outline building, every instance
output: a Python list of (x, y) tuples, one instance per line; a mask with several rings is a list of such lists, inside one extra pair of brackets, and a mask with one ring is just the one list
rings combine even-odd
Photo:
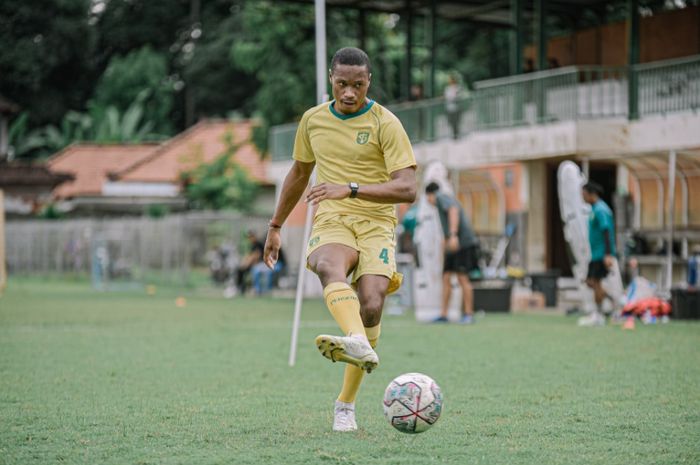
[[(441, 98), (390, 106), (410, 134), (420, 166), (437, 160), (448, 166), (460, 200), (473, 217), (477, 231), (484, 236), (499, 234), (504, 222), (515, 222), (520, 236), (510, 244), (510, 259), (532, 272), (556, 269), (567, 275), (572, 271), (559, 212), (556, 172), (562, 160), (575, 160), (589, 177), (606, 188), (606, 199), (616, 211), (619, 249), (638, 258), (644, 274), (665, 287), (683, 278), (688, 251), (700, 241), (700, 14), (700, 7), (691, 7), (640, 17), (638, 3), (630, 0), (626, 21), (602, 24), (598, 28), (579, 30), (567, 37), (548, 38), (543, 20), (535, 27), (535, 46), (522, 47), (522, 1), (510, 2), (510, 16), (505, 2), (497, 4), (502, 18), (514, 18), (514, 75), (475, 83), (474, 91), (460, 102), (462, 112), (460, 137), (452, 140)], [(271, 141), (273, 164), (271, 171), (279, 183), (289, 165), (295, 125), (272, 128)], [(540, 71), (521, 73), (523, 60), (533, 59)], [(304, 215), (299, 210), (289, 220), (296, 225)], [(646, 246), (627, 248), (629, 237)], [(559, 67), (546, 69), (551, 57)], [(665, 255), (670, 240), (674, 257)], [(542, 18), (541, 10), (534, 18)]]
[(54, 156), (47, 162), (51, 169), (71, 173), (76, 179), (53, 190), (61, 210), (74, 215), (89, 215), (142, 214), (154, 205), (172, 212), (187, 209), (187, 202), (183, 191), (184, 187), (183, 174), (203, 163), (209, 163), (224, 154), (231, 144), (237, 145), (233, 158), (261, 187), (254, 209), (269, 213), (274, 201), (274, 191), (266, 177), (266, 163), (250, 140), (252, 122), (235, 122), (220, 120), (204, 120), (178, 135), (162, 143), (130, 144), (73, 144)]
[(4, 193), (4, 211), (9, 219), (18, 218), (39, 214), (42, 208), (51, 201), (52, 191), (63, 183), (70, 182), (74, 179), (72, 174), (60, 171), (52, 171), (45, 164), (18, 162), (0, 163), (0, 188)]

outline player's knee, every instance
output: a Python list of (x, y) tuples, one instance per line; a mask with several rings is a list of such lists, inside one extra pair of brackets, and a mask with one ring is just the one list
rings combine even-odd
[(361, 314), (364, 326), (367, 327), (372, 327), (377, 325), (380, 323), (384, 299), (380, 296), (374, 296), (372, 297), (363, 299), (361, 303)]
[(338, 269), (337, 264), (332, 262), (332, 261), (321, 258), (322, 259), (317, 260), (313, 267), (314, 272), (318, 275), (322, 283), (325, 285), (330, 282), (339, 281), (345, 281), (342, 271)]

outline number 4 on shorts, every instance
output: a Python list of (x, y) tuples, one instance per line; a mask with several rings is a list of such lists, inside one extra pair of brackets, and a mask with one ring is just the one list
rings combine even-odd
[(386, 264), (390, 263), (389, 262), (388, 250), (387, 248), (383, 248), (380, 253), (379, 256), (380, 259)]

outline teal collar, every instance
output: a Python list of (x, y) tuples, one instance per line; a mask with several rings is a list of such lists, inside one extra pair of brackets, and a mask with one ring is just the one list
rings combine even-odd
[(346, 120), (352, 118), (360, 116), (369, 111), (375, 102), (370, 99), (368, 103), (362, 108), (358, 111), (354, 113), (348, 114), (343, 114), (335, 110), (334, 106), (335, 100), (331, 100), (329, 107), (330, 110), (333, 115), (342, 120)]

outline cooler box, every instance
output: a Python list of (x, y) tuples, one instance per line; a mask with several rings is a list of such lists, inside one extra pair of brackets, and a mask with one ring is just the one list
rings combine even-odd
[(513, 285), (512, 281), (504, 280), (486, 280), (473, 283), (474, 293), (474, 311), (482, 310), (488, 312), (510, 312), (511, 308), (511, 296)]
[(700, 319), (700, 289), (696, 288), (682, 289), (677, 288), (671, 290), (672, 300), (672, 317), (675, 319)]
[(560, 276), (560, 270), (548, 270), (550, 271), (539, 273), (533, 273), (529, 275), (532, 283), (531, 286), (533, 292), (542, 292), (545, 297), (545, 303), (547, 307), (557, 307), (557, 280)]

